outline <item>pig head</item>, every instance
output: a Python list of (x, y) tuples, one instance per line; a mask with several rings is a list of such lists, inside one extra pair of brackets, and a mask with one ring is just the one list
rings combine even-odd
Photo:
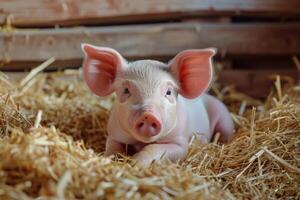
[(162, 138), (166, 138), (175, 129), (178, 124), (180, 114), (177, 100), (179, 95), (189, 99), (195, 98), (202, 94), (208, 87), (212, 79), (212, 64), (211, 58), (215, 53), (215, 49), (189, 50), (183, 51), (177, 55), (167, 64), (152, 60), (143, 60), (132, 62), (128, 62), (114, 49), (103, 47), (98, 47), (83, 43), (82, 48), (85, 54), (83, 65), (83, 72), (84, 78), (89, 88), (98, 96), (106, 96), (115, 92), (118, 98), (113, 107), (108, 124), (108, 137), (116, 143), (125, 144), (143, 144), (142, 146), (160, 141)]

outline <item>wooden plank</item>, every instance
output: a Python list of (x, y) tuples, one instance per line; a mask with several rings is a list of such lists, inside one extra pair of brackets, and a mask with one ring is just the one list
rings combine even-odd
[(156, 21), (180, 19), (183, 17), (200, 16), (249, 16), (272, 17), (300, 17), (300, 0), (220, 0), (150, 0), (91, 0), (87, 1), (73, 0), (0, 0), (0, 24), (4, 24), (8, 16), (10, 16), (11, 22), (14, 26), (32, 26), (52, 26), (57, 24), (64, 25), (95, 24), (120, 23), (132, 23), (144, 21)]
[(55, 57), (59, 64), (63, 66), (79, 66), (83, 55), (80, 46), (81, 43), (90, 43), (101, 46), (108, 46), (114, 48), (120, 52), (127, 58), (151, 58), (155, 57), (164, 58), (170, 58), (180, 51), (185, 49), (194, 48), (206, 48), (211, 46), (218, 48), (219, 57), (236, 56), (262, 56), (266, 55), (275, 56), (284, 56), (300, 55), (300, 24), (212, 24), (190, 23), (176, 23), (174, 24), (136, 25), (126, 26), (87, 28), (39, 29), (41, 30), (20, 30), (13, 33), (0, 32), (0, 61), (4, 62), (8, 60), (13, 61), (9, 64), (3, 64), (2, 69), (14, 69), (9, 67), (16, 63), (37, 62), (41, 62), (51, 57)]
[(234, 66), (234, 69), (282, 69), (295, 69), (295, 64), (293, 61), (291, 56), (287, 57), (273, 56), (271, 57), (267, 56), (263, 56), (261, 57), (257, 57), (253, 58), (249, 57), (235, 57), (234, 59), (230, 59), (232, 63), (232, 66)]
[(276, 75), (280, 75), (283, 82), (286, 82), (287, 78), (289, 80), (293, 79), (300, 82), (300, 71), (295, 70), (273, 70), (275, 69), (269, 70), (260, 70), (256, 69), (250, 70), (235, 70), (229, 69), (231, 70), (225, 70), (221, 71), (218, 78), (218, 82), (219, 82), (224, 86), (230, 85), (234, 85), (238, 92), (242, 92), (251, 96), (259, 98), (267, 97), (270, 91), (270, 89), (274, 87), (274, 83)]

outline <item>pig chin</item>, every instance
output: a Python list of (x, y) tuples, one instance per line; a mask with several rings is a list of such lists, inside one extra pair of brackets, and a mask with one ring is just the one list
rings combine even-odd
[(147, 143), (152, 143), (156, 141), (160, 138), (160, 134), (154, 136), (150, 136), (150, 137), (138, 135), (137, 133), (132, 133), (132, 135), (138, 142)]

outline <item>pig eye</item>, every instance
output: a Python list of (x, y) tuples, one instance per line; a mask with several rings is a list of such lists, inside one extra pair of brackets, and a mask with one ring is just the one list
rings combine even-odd
[(164, 97), (171, 103), (174, 103), (176, 99), (175, 100), (175, 95), (173, 94), (176, 94), (176, 91), (172, 89), (174, 88), (168, 88), (166, 92)]
[(171, 90), (169, 88), (166, 93), (166, 96), (171, 95)]
[(128, 88), (124, 88), (124, 94), (130, 94), (130, 92)]

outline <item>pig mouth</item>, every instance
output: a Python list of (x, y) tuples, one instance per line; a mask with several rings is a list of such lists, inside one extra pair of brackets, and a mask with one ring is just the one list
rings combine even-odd
[(136, 140), (139, 142), (146, 144), (149, 144), (154, 142), (158, 140), (159, 139), (159, 135), (151, 136), (153, 137), (139, 135), (135, 133), (133, 136), (135, 139)]

